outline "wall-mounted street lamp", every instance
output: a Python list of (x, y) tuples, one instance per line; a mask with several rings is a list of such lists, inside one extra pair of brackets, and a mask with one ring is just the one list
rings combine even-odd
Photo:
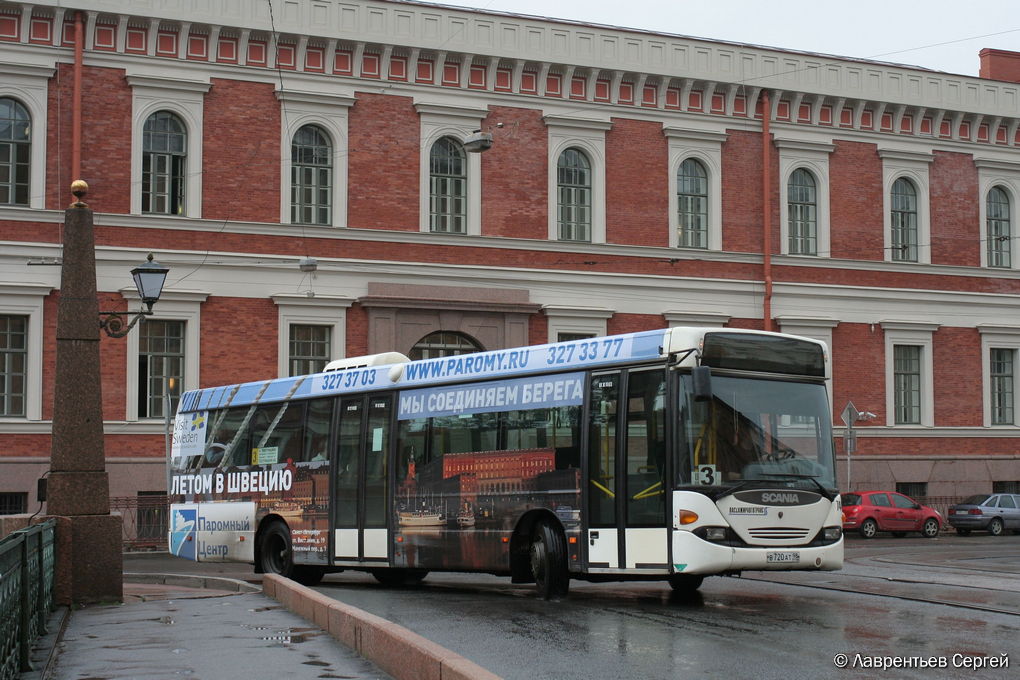
[(145, 262), (135, 267), (131, 271), (139, 297), (146, 306), (146, 310), (139, 310), (125, 327), (124, 312), (99, 312), (100, 318), (100, 327), (109, 337), (118, 338), (125, 337), (141, 318), (152, 314), (152, 307), (159, 300), (169, 268), (155, 261), (151, 252)]

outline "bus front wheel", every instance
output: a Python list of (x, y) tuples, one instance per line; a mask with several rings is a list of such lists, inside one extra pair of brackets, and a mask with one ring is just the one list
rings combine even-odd
[(672, 590), (680, 594), (688, 594), (697, 591), (703, 583), (704, 577), (700, 575), (682, 574), (673, 574), (667, 579)]
[(569, 575), (567, 564), (566, 543), (562, 532), (545, 521), (536, 527), (532, 540), (530, 552), (530, 564), (539, 596), (547, 600), (566, 596), (569, 589)]
[(277, 521), (270, 525), (261, 537), (259, 552), (259, 565), (261, 573), (272, 573), (295, 581), (303, 585), (310, 586), (315, 585), (320, 582), (325, 572), (323, 568), (307, 565), (295, 565), (293, 561), (293, 553), (289, 528), (284, 523)]

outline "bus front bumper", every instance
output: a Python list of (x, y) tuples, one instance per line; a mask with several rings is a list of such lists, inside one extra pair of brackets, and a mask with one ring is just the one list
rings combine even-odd
[(707, 575), (737, 572), (748, 570), (822, 570), (824, 571), (842, 569), (844, 554), (844, 545), (842, 537), (835, 543), (821, 547), (779, 546), (734, 547), (710, 543), (688, 531), (674, 530), (672, 541), (672, 569), (676, 573)]

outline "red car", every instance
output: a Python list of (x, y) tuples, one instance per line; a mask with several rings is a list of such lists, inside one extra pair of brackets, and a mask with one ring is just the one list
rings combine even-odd
[(844, 532), (857, 530), (863, 538), (873, 538), (878, 531), (887, 531), (900, 538), (909, 532), (920, 532), (924, 537), (933, 538), (939, 534), (943, 524), (943, 518), (935, 509), (920, 504), (905, 495), (889, 491), (864, 491), (842, 494), (843, 524)]

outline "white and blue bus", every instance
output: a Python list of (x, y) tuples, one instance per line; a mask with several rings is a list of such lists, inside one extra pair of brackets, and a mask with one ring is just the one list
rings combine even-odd
[(332, 362), (322, 373), (189, 391), (181, 399), (170, 452), (171, 551), (199, 561), (243, 561), (310, 585), (330, 571), (367, 570), (383, 583), (416, 583), (432, 570), (484, 572), (510, 576), (515, 583), (535, 582), (543, 598), (565, 596), (570, 580), (663, 580), (678, 590), (696, 590), (707, 575), (732, 575), (747, 570), (838, 570), (843, 564), (843, 544), (826, 378), (830, 368), (824, 344), (811, 339), (774, 333), (722, 328), (676, 328), (414, 361), (395, 353)]

